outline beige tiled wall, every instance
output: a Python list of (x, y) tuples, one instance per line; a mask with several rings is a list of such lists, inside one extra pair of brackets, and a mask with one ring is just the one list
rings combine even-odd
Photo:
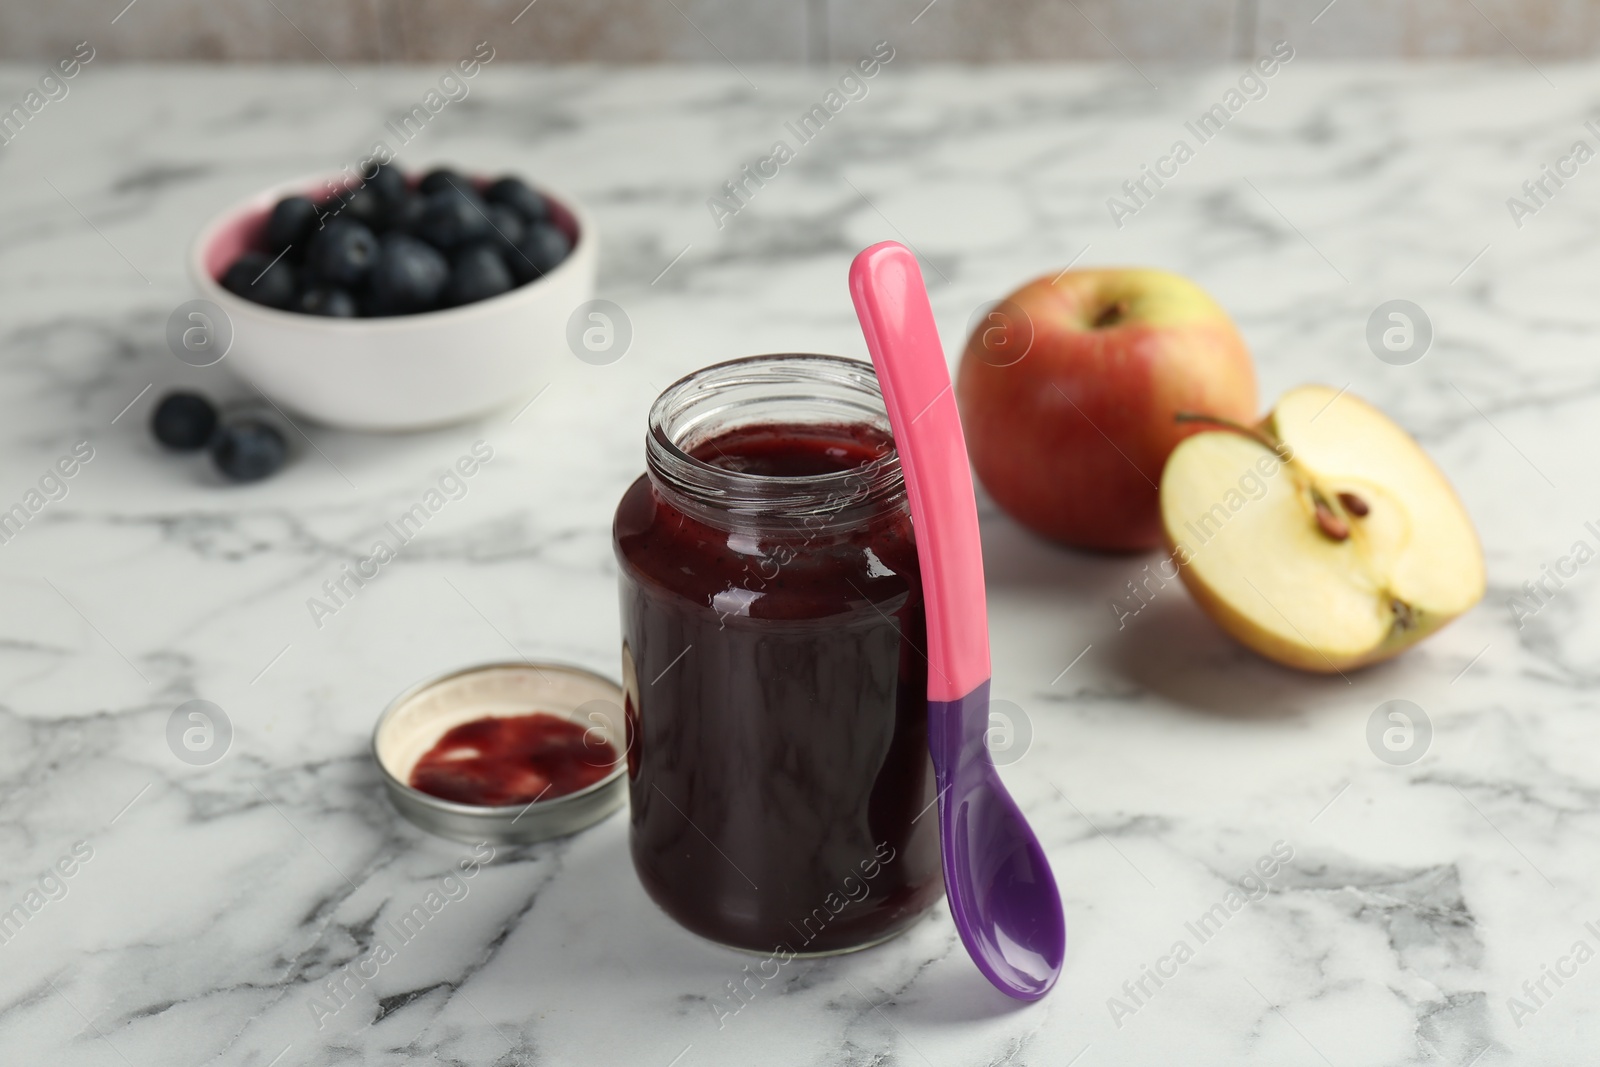
[(870, 0), (533, 0), (329, 0), (132, 0), (6, 0), (0, 0), (0, 58), (46, 61), (68, 53), (75, 41), (90, 40), (101, 57), (135, 60), (246, 60), (383, 62), (453, 60), (487, 39), (501, 58), (536, 60), (813, 62), (849, 58), (876, 40), (892, 40), (899, 54), (915, 59), (986, 62), (1020, 59), (1086, 59), (1202, 63), (1255, 52), (1277, 38), (1291, 38), (1302, 54), (1327, 57), (1442, 57), (1491, 55), (1532, 63), (1600, 52), (1600, 0), (1332, 0), (1138, 0)]
[(1299, 54), (1318, 57), (1499, 56), (1520, 62), (1559, 59), (1576, 59), (1600, 54), (1600, 1), (1584, 0), (1338, 0), (1324, 11), (1327, 0), (1316, 0), (1310, 6), (1300, 0), (1259, 0), (1255, 21), (1257, 46), (1279, 39), (1294, 39)]
[(830, 0), (829, 37), (832, 55), (848, 59), (880, 39), (890, 41), (899, 53), (913, 58), (980, 62), (1064, 58), (1121, 61), (1123, 55), (1131, 59), (1214, 61), (1228, 58), (1235, 46), (1237, 0), (933, 0), (840, 0)]

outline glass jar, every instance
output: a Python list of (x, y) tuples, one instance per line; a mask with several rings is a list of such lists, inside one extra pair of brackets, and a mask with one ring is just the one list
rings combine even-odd
[(770, 355), (737, 360), (701, 369), (665, 390), (651, 409), (646, 446), (647, 472), (629, 487), (617, 509), (613, 533), (620, 574), (633, 862), (646, 891), (670, 916), (695, 933), (735, 948), (809, 955), (843, 952), (881, 942), (902, 930), (942, 895), (937, 816), (929, 813), (935, 789), (928, 752), (924, 611), (908, 503), (878, 384), (870, 363), (822, 355)]

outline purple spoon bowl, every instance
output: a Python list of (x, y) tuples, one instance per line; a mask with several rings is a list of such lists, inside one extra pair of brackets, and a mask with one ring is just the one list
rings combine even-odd
[(941, 844), (948, 899), (957, 927), (974, 962), (993, 984), (1015, 998), (1032, 1000), (1043, 996), (1059, 977), (1065, 952), (1065, 924), (1057, 886), (1042, 847), (1000, 779), (985, 742), (989, 723), (989, 683), (985, 682), (958, 701), (929, 701), (929, 741), (941, 803)]

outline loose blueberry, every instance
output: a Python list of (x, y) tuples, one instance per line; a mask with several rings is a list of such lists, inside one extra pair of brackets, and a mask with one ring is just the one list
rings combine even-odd
[(280, 200), (274, 208), (266, 224), (264, 236), (266, 246), (274, 256), (286, 247), (291, 248), (290, 257), (298, 259), (304, 252), (312, 236), (316, 232), (319, 209), (310, 199), (302, 196), (292, 196)]
[(444, 303), (453, 306), (476, 302), (504, 293), (514, 287), (514, 280), (502, 257), (495, 247), (486, 242), (466, 247), (454, 256), (451, 263), (451, 276), (445, 290)]
[(275, 261), (263, 253), (245, 252), (229, 267), (222, 279), (222, 285), (231, 292), (247, 300), (278, 309), (288, 309), (294, 298), (297, 281), (296, 268), (282, 257)]
[(406, 234), (391, 233), (384, 236), (366, 291), (366, 309), (369, 314), (379, 316), (411, 314), (427, 311), (436, 306), (449, 279), (449, 264), (439, 252), (424, 241)]
[(521, 179), (513, 177), (505, 177), (494, 182), (485, 190), (484, 197), (488, 202), (503, 204), (515, 210), (529, 223), (547, 221), (550, 216), (549, 205), (545, 198)]
[(217, 411), (208, 399), (199, 394), (181, 391), (167, 394), (153, 412), (151, 423), (152, 433), (163, 446), (176, 451), (193, 451), (204, 447), (211, 437), (217, 422)]
[(302, 292), (296, 299), (293, 309), (301, 313), (331, 317), (346, 318), (357, 317), (359, 313), (356, 300), (347, 290), (333, 287), (313, 287)]
[(378, 253), (378, 240), (365, 224), (346, 218), (334, 218), (313, 238), (308, 252), (306, 265), (307, 273), (315, 283), (354, 288), (364, 281)]
[(525, 284), (543, 275), (561, 263), (571, 251), (571, 242), (558, 228), (546, 223), (539, 223), (531, 226), (523, 241), (505, 259), (519, 284)]
[(475, 192), (465, 187), (447, 189), (428, 195), (423, 212), (415, 228), (416, 235), (443, 251), (450, 251), (485, 238), (492, 233), (487, 215), (487, 206)]
[(261, 419), (247, 416), (225, 421), (210, 444), (210, 455), (215, 465), (224, 476), (236, 482), (251, 482), (267, 477), (282, 467), (287, 457), (287, 447), (283, 437), (276, 427)]
[(526, 236), (527, 225), (519, 213), (504, 204), (489, 203), (486, 212), (490, 225), (490, 233), (487, 239), (491, 245), (506, 255), (514, 255), (513, 250)]
[(452, 187), (467, 190), (472, 188), (471, 182), (452, 168), (442, 167), (428, 172), (421, 180), (418, 187), (422, 194), (429, 195)]

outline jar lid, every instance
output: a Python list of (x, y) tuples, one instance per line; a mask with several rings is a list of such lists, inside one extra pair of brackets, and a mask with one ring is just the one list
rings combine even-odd
[[(391, 802), (401, 815), (424, 830), (463, 842), (528, 843), (571, 834), (595, 824), (622, 806), (626, 795), (626, 732), (622, 689), (613, 681), (579, 668), (553, 663), (505, 662), (468, 667), (417, 684), (399, 695), (381, 714), (373, 731), (372, 752)], [(608, 743), (617, 757), (603, 778), (571, 793), (493, 807), (447, 800), (410, 785), (416, 765), (451, 729), (482, 719), (531, 715), (538, 711), (578, 723)]]

